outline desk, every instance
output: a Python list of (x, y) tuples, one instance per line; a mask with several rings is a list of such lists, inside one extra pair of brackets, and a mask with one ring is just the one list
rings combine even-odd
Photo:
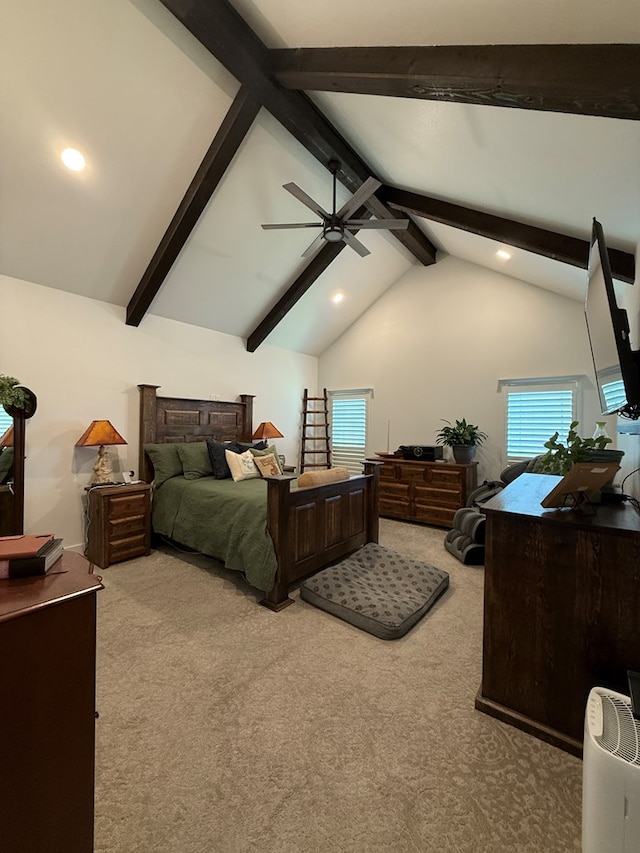
[(539, 502), (562, 478), (550, 475), (522, 474), (482, 508), (487, 514), (482, 682), (475, 707), (576, 755), (581, 755), (586, 698), (592, 686), (603, 686), (628, 694), (626, 669), (640, 670), (640, 516), (627, 504), (600, 504), (593, 516), (582, 515), (578, 510), (544, 510)]
[(80, 554), (66, 552), (46, 576), (0, 581), (0, 762), (0, 845), (3, 853), (90, 853), (93, 849), (95, 736), (96, 593), (102, 586), (100, 577), (90, 573), (90, 564)]

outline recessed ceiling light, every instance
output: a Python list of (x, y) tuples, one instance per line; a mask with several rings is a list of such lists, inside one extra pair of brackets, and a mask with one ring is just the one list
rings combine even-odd
[(341, 292), (337, 292), (339, 293), (334, 294), (332, 298), (332, 301), (336, 304), (340, 303), (344, 298), (344, 294)]
[(67, 168), (74, 171), (80, 171), (84, 169), (85, 165), (85, 159), (81, 152), (76, 149), (71, 148), (67, 148), (62, 151), (61, 156), (62, 161)]
[(507, 251), (501, 249), (496, 252), (496, 254), (500, 259), (504, 260), (508, 260), (511, 258), (511, 254)]

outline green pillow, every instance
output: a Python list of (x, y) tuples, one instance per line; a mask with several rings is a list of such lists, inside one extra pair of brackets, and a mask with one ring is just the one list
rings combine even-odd
[(250, 448), (251, 452), (254, 456), (264, 456), (268, 454), (273, 454), (281, 474), (283, 473), (277, 450), (275, 445), (271, 445), (264, 449), (256, 449), (253, 447)]
[(213, 470), (209, 455), (206, 441), (183, 443), (176, 445), (178, 454), (182, 465), (182, 469), (185, 479), (191, 480), (213, 475)]
[(177, 449), (178, 445), (171, 443), (166, 444), (145, 444), (144, 448), (154, 467), (154, 483), (157, 488), (167, 479), (183, 474), (183, 467)]

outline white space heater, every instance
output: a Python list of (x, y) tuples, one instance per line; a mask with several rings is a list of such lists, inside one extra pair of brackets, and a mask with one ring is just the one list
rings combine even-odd
[(633, 717), (629, 697), (596, 686), (590, 692), (586, 707), (583, 760), (582, 853), (640, 853), (640, 722)]

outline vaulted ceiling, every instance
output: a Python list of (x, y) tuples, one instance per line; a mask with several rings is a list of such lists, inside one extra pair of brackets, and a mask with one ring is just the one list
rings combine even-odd
[[(595, 214), (604, 224), (618, 278), (634, 281), (634, 254), (640, 235), (640, 13), (635, 0), (553, 2), (421, 0), (326, 2), (315, 6), (291, 0), (116, 0), (91, 5), (81, 0), (24, 0), (4, 12), (0, 41), (0, 67), (3, 73), (0, 178), (0, 273), (125, 306), (127, 322), (135, 327), (152, 313), (243, 337), (252, 352), (265, 343), (311, 354), (319, 354), (413, 264), (425, 265), (425, 276), (448, 254), (581, 300), (591, 219)], [(331, 206), (331, 178), (326, 166), (333, 157), (341, 160), (338, 206), (372, 174), (383, 184), (359, 216), (411, 218), (407, 232), (360, 231), (358, 237), (372, 252), (364, 259), (342, 244), (325, 244), (311, 260), (300, 257), (315, 234), (307, 230), (263, 231), (260, 223), (309, 221), (309, 211), (281, 187), (291, 180), (328, 210)], [(84, 151), (88, 168), (74, 175), (60, 168), (57, 156), (69, 144)], [(495, 258), (498, 248), (508, 248), (513, 257), (506, 263)], [(346, 295), (338, 307), (328, 299), (338, 289)]]

